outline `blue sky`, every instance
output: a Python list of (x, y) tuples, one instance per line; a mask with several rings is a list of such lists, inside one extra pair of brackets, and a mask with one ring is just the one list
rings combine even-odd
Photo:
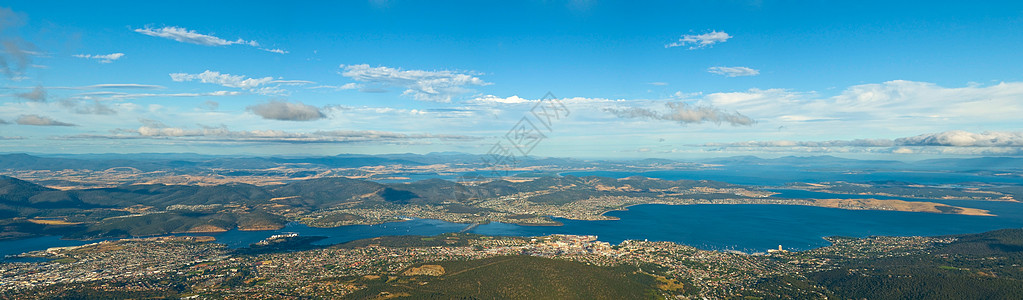
[(1020, 155), (1023, 142), (1020, 117), (1023, 113), (1023, 4), (1015, 2), (975, 2), (891, 3), (883, 1), (674, 1), (645, 3), (596, 1), (449, 2), (351, 1), (327, 5), (314, 2), (69, 3), (42, 1), (6, 1), (0, 8), (0, 121), (0, 152), (69, 153), (195, 152), (213, 154), (313, 154), (457, 151), (486, 154), (548, 91), (559, 97), (571, 114), (554, 124), (531, 154), (590, 158), (813, 155), (876, 156), (905, 159), (933, 156)]

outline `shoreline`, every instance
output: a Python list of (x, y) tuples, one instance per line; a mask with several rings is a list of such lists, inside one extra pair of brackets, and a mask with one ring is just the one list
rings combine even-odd
[[(972, 216), (999, 216), (987, 210), (974, 208), (955, 206), (932, 202), (876, 199), (828, 199), (802, 198), (788, 198), (778, 200), (790, 200), (809, 201), (820, 205), (810, 205), (799, 203), (726, 203), (722, 202), (704, 203), (639, 203), (626, 205), (618, 208), (604, 210), (595, 215), (604, 219), (581, 219), (559, 216), (546, 216), (551, 219), (551, 223), (536, 223), (500, 222), (520, 226), (543, 227), (552, 227), (565, 226), (562, 222), (554, 221), (553, 218), (558, 218), (577, 221), (615, 221), (621, 219), (614, 216), (607, 216), (608, 213), (619, 211), (628, 211), (631, 207), (639, 205), (669, 205), (674, 206), (697, 205), (787, 205), (855, 210), (887, 211), (910, 212)], [(7, 241), (13, 241), (50, 236), (60, 236), (62, 240), (87, 241), (110, 239), (156, 237), (182, 234), (221, 233), (232, 231), (231, 229), (217, 228), (217, 230), (194, 230), (137, 236), (115, 237), (96, 237), (68, 238), (64, 235), (36, 235), (20, 238), (0, 239), (0, 242)], [(960, 210), (955, 212), (927, 211), (916, 209), (894, 209), (841, 207), (842, 202), (858, 202), (856, 201), (881, 202), (895, 202), (895, 204), (917, 204), (936, 209), (936, 207), (950, 208)], [(320, 226), (304, 223), (300, 220), (289, 221), (313, 228), (336, 228), (355, 225), (371, 226), (389, 223), (397, 223), (409, 221), (411, 219), (401, 218), (388, 221), (346, 224), (335, 226)], [(251, 232), (280, 230), (286, 228), (286, 225), (275, 228), (233, 228), (240, 231)], [(468, 225), (473, 223), (452, 222), (440, 219), (421, 218), (459, 224)], [(827, 201), (833, 203), (822, 203), (818, 201)], [(479, 224), (487, 224), (491, 221), (486, 221)], [(984, 200), (968, 200), (972, 201), (986, 201)]]

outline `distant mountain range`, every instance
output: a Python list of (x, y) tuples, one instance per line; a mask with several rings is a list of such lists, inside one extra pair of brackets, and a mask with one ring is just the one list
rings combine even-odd
[(186, 185), (140, 184), (103, 188), (61, 190), (6, 176), (0, 176), (0, 238), (17, 238), (45, 234), (57, 234), (80, 238), (145, 236), (179, 232), (220, 231), (238, 228), (246, 230), (280, 229), (287, 221), (308, 216), (313, 212), (340, 206), (395, 209), (408, 205), (440, 207), (448, 211), (477, 212), (488, 210), (472, 205), (481, 199), (526, 193), (536, 194), (528, 201), (558, 205), (602, 195), (654, 197), (661, 194), (660, 190), (691, 187), (726, 188), (739, 186), (719, 182), (686, 180), (670, 181), (636, 177), (624, 179), (589, 176), (541, 177), (531, 181), (515, 182), (496, 180), (470, 187), (459, 183), (440, 179), (430, 179), (407, 183), (381, 183), (365, 180), (337, 177), (303, 180), (282, 184), (261, 186), (239, 183), (216, 185)]
[[(183, 170), (199, 168), (242, 169), (264, 169), (289, 164), (303, 164), (333, 168), (355, 168), (367, 166), (384, 166), (393, 165), (416, 166), (438, 164), (451, 164), (484, 165), (483, 160), (487, 156), (452, 152), (424, 154), (390, 154), (374, 155), (344, 154), (333, 156), (271, 156), (267, 157), (241, 156), (237, 157), (190, 154), (90, 154), (77, 155), (65, 154), (58, 155), (0, 154), (0, 170), (56, 170), (69, 169), (102, 170), (118, 167), (131, 167), (144, 171), (167, 170)], [(767, 159), (754, 156), (738, 156), (692, 160), (676, 160), (657, 158), (630, 160), (584, 160), (569, 158), (527, 157), (518, 159), (516, 166), (555, 166), (566, 168), (609, 166), (648, 166), (678, 164), (716, 164), (728, 166), (758, 165), (763, 166), (787, 166), (821, 168), (836, 167), (905, 170), (936, 170), (959, 171), (985, 170), (990, 171), (1023, 171), (1023, 158), (1009, 157), (949, 158), (924, 160), (908, 162), (889, 160), (858, 160), (825, 155), (821, 156), (789, 156)]]

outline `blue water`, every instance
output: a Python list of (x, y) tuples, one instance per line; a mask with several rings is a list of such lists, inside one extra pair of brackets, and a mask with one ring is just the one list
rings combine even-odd
[(5, 256), (19, 254), (32, 251), (43, 250), (54, 247), (76, 246), (86, 244), (91, 242), (71, 240), (64, 240), (57, 236), (45, 236), (18, 240), (6, 241), (0, 241), (0, 260), (11, 262), (15, 261), (20, 262), (29, 262), (38, 261), (38, 259), (28, 258), (8, 258)]
[[(630, 207), (628, 211), (608, 213), (622, 219), (617, 221), (565, 221), (564, 229), (555, 229), (564, 233), (579, 233), (587, 232), (598, 235), (602, 240), (614, 243), (627, 239), (645, 239), (676, 242), (712, 250), (731, 249), (747, 252), (762, 251), (782, 245), (787, 249), (802, 250), (825, 246), (827, 242), (821, 238), (827, 236), (848, 236), (863, 237), (872, 235), (923, 236), (981, 232), (1004, 228), (1023, 228), (1023, 220), (1020, 216), (1020, 205), (1017, 203), (1011, 216), (988, 217), (906, 212), (851, 210), (816, 207), (780, 205), (690, 205), (686, 206), (644, 205)], [(496, 234), (501, 232), (485, 232), (482, 227), (479, 233)], [(1000, 210), (985, 206), (997, 214)], [(527, 230), (538, 233), (545, 230)]]
[[(790, 198), (872, 198), (935, 202), (958, 206), (986, 209), (997, 216), (972, 216), (909, 212), (850, 210), (830, 208), (784, 205), (640, 205), (631, 207), (626, 211), (615, 211), (607, 214), (621, 220), (597, 221), (585, 221), (558, 219), (565, 226), (524, 226), (500, 223), (493, 223), (477, 226), (468, 232), (488, 235), (533, 236), (556, 234), (598, 235), (599, 240), (617, 244), (626, 239), (643, 239), (675, 242), (712, 250), (737, 250), (747, 252), (761, 252), (781, 245), (790, 250), (804, 250), (829, 245), (822, 237), (829, 236), (844, 236), (863, 237), (873, 235), (912, 236), (926, 236), (983, 232), (1003, 228), (1023, 228), (1023, 204), (1014, 202), (914, 199), (910, 198), (836, 194), (794, 190), (778, 189), (775, 197)], [(327, 236), (316, 244), (325, 245), (389, 235), (432, 235), (461, 231), (469, 225), (424, 219), (373, 225), (356, 225), (333, 228), (315, 228), (292, 222), (282, 229), (273, 231), (242, 231), (234, 230), (222, 233), (191, 234), (214, 236), (218, 241), (232, 248), (244, 247), (275, 234), (295, 232), (305, 236)], [(95, 242), (64, 240), (52, 236), (12, 241), (0, 241), (0, 256), (15, 254), (52, 247), (79, 245)]]

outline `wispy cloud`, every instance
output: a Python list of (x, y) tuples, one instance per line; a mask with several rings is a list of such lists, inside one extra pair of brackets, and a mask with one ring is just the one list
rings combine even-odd
[(147, 27), (133, 30), (136, 32), (146, 35), (174, 40), (180, 42), (208, 46), (228, 46), (237, 44), (251, 46), (264, 51), (281, 54), (287, 54), (287, 50), (263, 48), (257, 41), (247, 41), (241, 38), (234, 40), (228, 40), (211, 35), (199, 33), (193, 30), (189, 30), (185, 28), (172, 26), (167, 26), (160, 28), (153, 28)]
[(483, 86), (491, 84), (471, 74), (460, 73), (452, 71), (445, 71), (403, 70), (398, 68), (382, 67), (371, 67), (365, 63), (358, 65), (339, 65), (343, 70), (342, 75), (357, 81), (388, 87), (399, 87), (405, 89), (402, 95), (409, 96), (418, 101), (449, 102), (455, 97), (471, 92), (468, 86)]
[(30, 114), (28, 115), (22, 115), (17, 118), (15, 122), (21, 125), (44, 126), (77, 126), (77, 125), (69, 123), (59, 121), (43, 116)]
[(151, 36), (164, 38), (174, 40), (180, 42), (208, 46), (224, 46), (240, 44), (258, 47), (259, 43), (255, 41), (247, 41), (240, 38), (232, 41), (223, 39), (215, 36), (199, 33), (195, 31), (184, 28), (172, 26), (158, 28), (152, 28), (148, 27), (136, 29), (133, 31)]
[(258, 48), (260, 49), (269, 52), (281, 54), (286, 54), (290, 53), (288, 51), (276, 48), (271, 49), (265, 48)]
[(199, 74), (177, 73), (173, 73), (169, 74), (172, 80), (178, 82), (198, 81), (204, 83), (210, 83), (228, 87), (243, 89), (252, 92), (262, 94), (279, 94), (285, 92), (279, 85), (297, 85), (310, 84), (315, 82), (300, 80), (286, 80), (274, 79), (273, 77), (249, 78), (243, 75), (238, 75), (224, 74), (214, 71), (207, 70)]
[(125, 83), (123, 84), (119, 83), (117, 84), (99, 84), (84, 86), (52, 86), (46, 87), (47, 89), (68, 90), (81, 90), (104, 89), (164, 89), (165, 87), (160, 85), (138, 84)]
[(708, 68), (708, 72), (725, 76), (730, 77), (750, 76), (754, 76), (759, 74), (759, 70), (754, 69), (746, 67), (727, 67), (717, 66)]
[(110, 63), (114, 61), (119, 59), (125, 55), (124, 53), (114, 53), (110, 54), (102, 55), (78, 54), (72, 55), (74, 57), (89, 59), (93, 59), (97, 60), (101, 63)]
[(77, 114), (106, 115), (114, 115), (118, 112), (109, 106), (94, 100), (91, 102), (87, 103), (73, 99), (63, 99), (59, 101), (59, 104)]
[(692, 50), (709, 47), (715, 44), (724, 42), (733, 37), (732, 36), (722, 31), (715, 31), (717, 30), (706, 33), (697, 35), (686, 34), (681, 36), (677, 41), (665, 45), (665, 48), (682, 47), (687, 46), (689, 50)]
[(210, 100), (208, 100), (200, 104), (200, 108), (212, 111), (214, 111), (218, 109), (220, 105), (219, 102), (214, 101)]
[(664, 104), (668, 109), (664, 112), (657, 111), (652, 109), (636, 107), (626, 108), (606, 108), (605, 111), (609, 112), (621, 118), (634, 118), (658, 120), (673, 121), (683, 124), (692, 124), (708, 122), (712, 122), (717, 124), (726, 123), (736, 126), (749, 126), (755, 123), (754, 120), (737, 112), (730, 113), (714, 107), (708, 106), (692, 106), (683, 102), (668, 102)]
[(243, 75), (237, 75), (223, 74), (213, 71), (207, 70), (202, 73), (197, 74), (179, 73), (173, 73), (169, 74), (173, 81), (180, 82), (198, 80), (203, 83), (211, 83), (229, 87), (248, 89), (254, 89), (262, 85), (272, 82), (274, 79), (273, 77), (253, 78), (247, 78)]
[(271, 81), (271, 83), (276, 83), (284, 85), (298, 85), (315, 84), (316, 82), (304, 80), (273, 80), (275, 81)]
[(321, 119), (326, 117), (319, 108), (299, 102), (295, 103), (274, 100), (264, 103), (247, 107), (246, 110), (250, 111), (259, 116), (265, 119), (288, 121), (309, 121)]
[(40, 85), (33, 88), (31, 92), (19, 93), (15, 94), (16, 97), (19, 98), (31, 101), (40, 102), (45, 102), (47, 99), (47, 93), (45, 89)]
[(27, 18), (24, 14), (15, 12), (8, 8), (0, 7), (0, 46), (2, 46), (2, 50), (0, 50), (0, 70), (8, 79), (15, 80), (21, 80), (25, 79), (25, 71), (27, 67), (33, 66), (32, 60), (32, 56), (39, 55), (35, 50), (35, 45), (15, 35), (8, 35), (3, 33), (9, 30), (13, 31), (24, 25)]
[(170, 127), (158, 122), (150, 120), (142, 120), (144, 125), (136, 129), (119, 129), (108, 135), (100, 135), (90, 134), (58, 137), (62, 139), (176, 139), (194, 141), (240, 143), (285, 143), (292, 144), (315, 143), (406, 143), (414, 141), (478, 141), (478, 137), (459, 135), (416, 133), (404, 133), (384, 131), (360, 131), (340, 130), (305, 132), (293, 132), (278, 130), (243, 130), (239, 131), (231, 130), (224, 126), (203, 126), (199, 128), (190, 128)]
[(77, 94), (74, 98), (90, 100), (117, 100), (160, 97), (197, 97), (212, 96), (216, 97), (223, 96), (233, 96), (242, 95), (242, 92), (234, 91), (219, 91), (204, 93), (123, 93), (117, 92), (103, 91), (101, 92), (94, 92)]
[(166, 88), (158, 85), (136, 84), (97, 84), (93, 85), (81, 87), (83, 89), (161, 89)]

